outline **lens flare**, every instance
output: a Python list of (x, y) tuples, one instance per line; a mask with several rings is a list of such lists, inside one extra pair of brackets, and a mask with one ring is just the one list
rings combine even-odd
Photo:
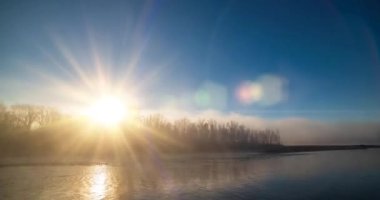
[(259, 77), (254, 81), (246, 81), (241, 84), (236, 90), (236, 97), (240, 103), (249, 105), (252, 104), (256, 104), (262, 106), (270, 106), (278, 104), (286, 100), (287, 98), (287, 81), (285, 78), (275, 75), (266, 74)]
[(196, 106), (200, 108), (213, 109), (223, 109), (226, 107), (227, 103), (228, 92), (226, 88), (222, 85), (214, 82), (209, 81), (205, 81), (201, 86), (195, 93), (193, 99)]
[(241, 102), (245, 104), (250, 104), (259, 101), (261, 98), (263, 93), (262, 88), (263, 87), (259, 84), (254, 83), (246, 81), (238, 88), (237, 93), (237, 97), (240, 101)]

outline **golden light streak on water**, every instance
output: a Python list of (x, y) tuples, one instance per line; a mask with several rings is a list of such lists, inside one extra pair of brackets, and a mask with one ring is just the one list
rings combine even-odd
[(110, 185), (109, 175), (107, 170), (107, 166), (103, 165), (98, 165), (100, 166), (96, 166), (93, 170), (93, 174), (90, 185), (90, 198), (88, 198), (94, 200), (101, 199), (105, 199), (105, 198), (112, 188), (108, 186)]

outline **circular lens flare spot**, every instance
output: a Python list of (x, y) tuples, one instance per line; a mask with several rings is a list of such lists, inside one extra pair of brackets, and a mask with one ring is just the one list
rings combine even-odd
[(245, 82), (238, 88), (237, 93), (237, 97), (239, 100), (241, 102), (245, 104), (250, 104), (259, 101), (262, 97), (263, 92), (262, 89), (261, 85), (259, 84), (249, 82)]

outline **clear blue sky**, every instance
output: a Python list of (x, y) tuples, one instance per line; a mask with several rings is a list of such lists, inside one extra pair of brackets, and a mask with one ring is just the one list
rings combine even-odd
[[(59, 44), (65, 46), (90, 75), (93, 69), (93, 49), (99, 51), (112, 80), (129, 78), (130, 87), (136, 86), (140, 98), (144, 99), (145, 108), (153, 108), (169, 101), (177, 101), (187, 109), (217, 109), (224, 112), (235, 112), (276, 118), (294, 116), (323, 119), (347, 120), (368, 119), (380, 119), (380, 99), (380, 2), (367, 0), (316, 1), (300, 0), (283, 1), (265, 0), (237, 1), (209, 0), (145, 1), (47, 1), (0, 1), (0, 81), (0, 100), (7, 102), (27, 102), (29, 97), (23, 95), (27, 89), (22, 86), (14, 87), (14, 82), (22, 81), (37, 85), (35, 89), (46, 86), (44, 80), (29, 71), (38, 71), (50, 74), (59, 79), (69, 82), (78, 81)], [(281, 90), (285, 97), (269, 105), (258, 103), (243, 103), (234, 95), (243, 81), (254, 82), (267, 75), (280, 77), (282, 81)], [(198, 90), (209, 90), (208, 83), (212, 83), (211, 90), (222, 90), (206, 97), (207, 105), (198, 105), (195, 97)], [(214, 94), (226, 100), (218, 106), (220, 99), (215, 99)], [(128, 64), (138, 57), (133, 69)], [(40, 99), (50, 99), (52, 95), (47, 94)], [(140, 81), (144, 83), (142, 88)]]

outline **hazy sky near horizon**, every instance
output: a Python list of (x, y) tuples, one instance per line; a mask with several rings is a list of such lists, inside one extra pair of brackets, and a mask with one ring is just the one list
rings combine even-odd
[(59, 1), (38, 0), (34, 1), (0, 1), (0, 100), (9, 103), (34, 103), (66, 106), (77, 103), (71, 96), (95, 91), (104, 84), (111, 88), (120, 87), (137, 97), (143, 109), (169, 108), (193, 111), (215, 110), (228, 113), (237, 113), (267, 118), (283, 118), (294, 117), (323, 120), (375, 121), (380, 118), (380, 2), (367, 0), (313, 1), (294, 0), (284, 1), (265, 0), (237, 1), (210, 0), (206, 1), (181, 0), (175, 1), (160, 0), (154, 1)]

